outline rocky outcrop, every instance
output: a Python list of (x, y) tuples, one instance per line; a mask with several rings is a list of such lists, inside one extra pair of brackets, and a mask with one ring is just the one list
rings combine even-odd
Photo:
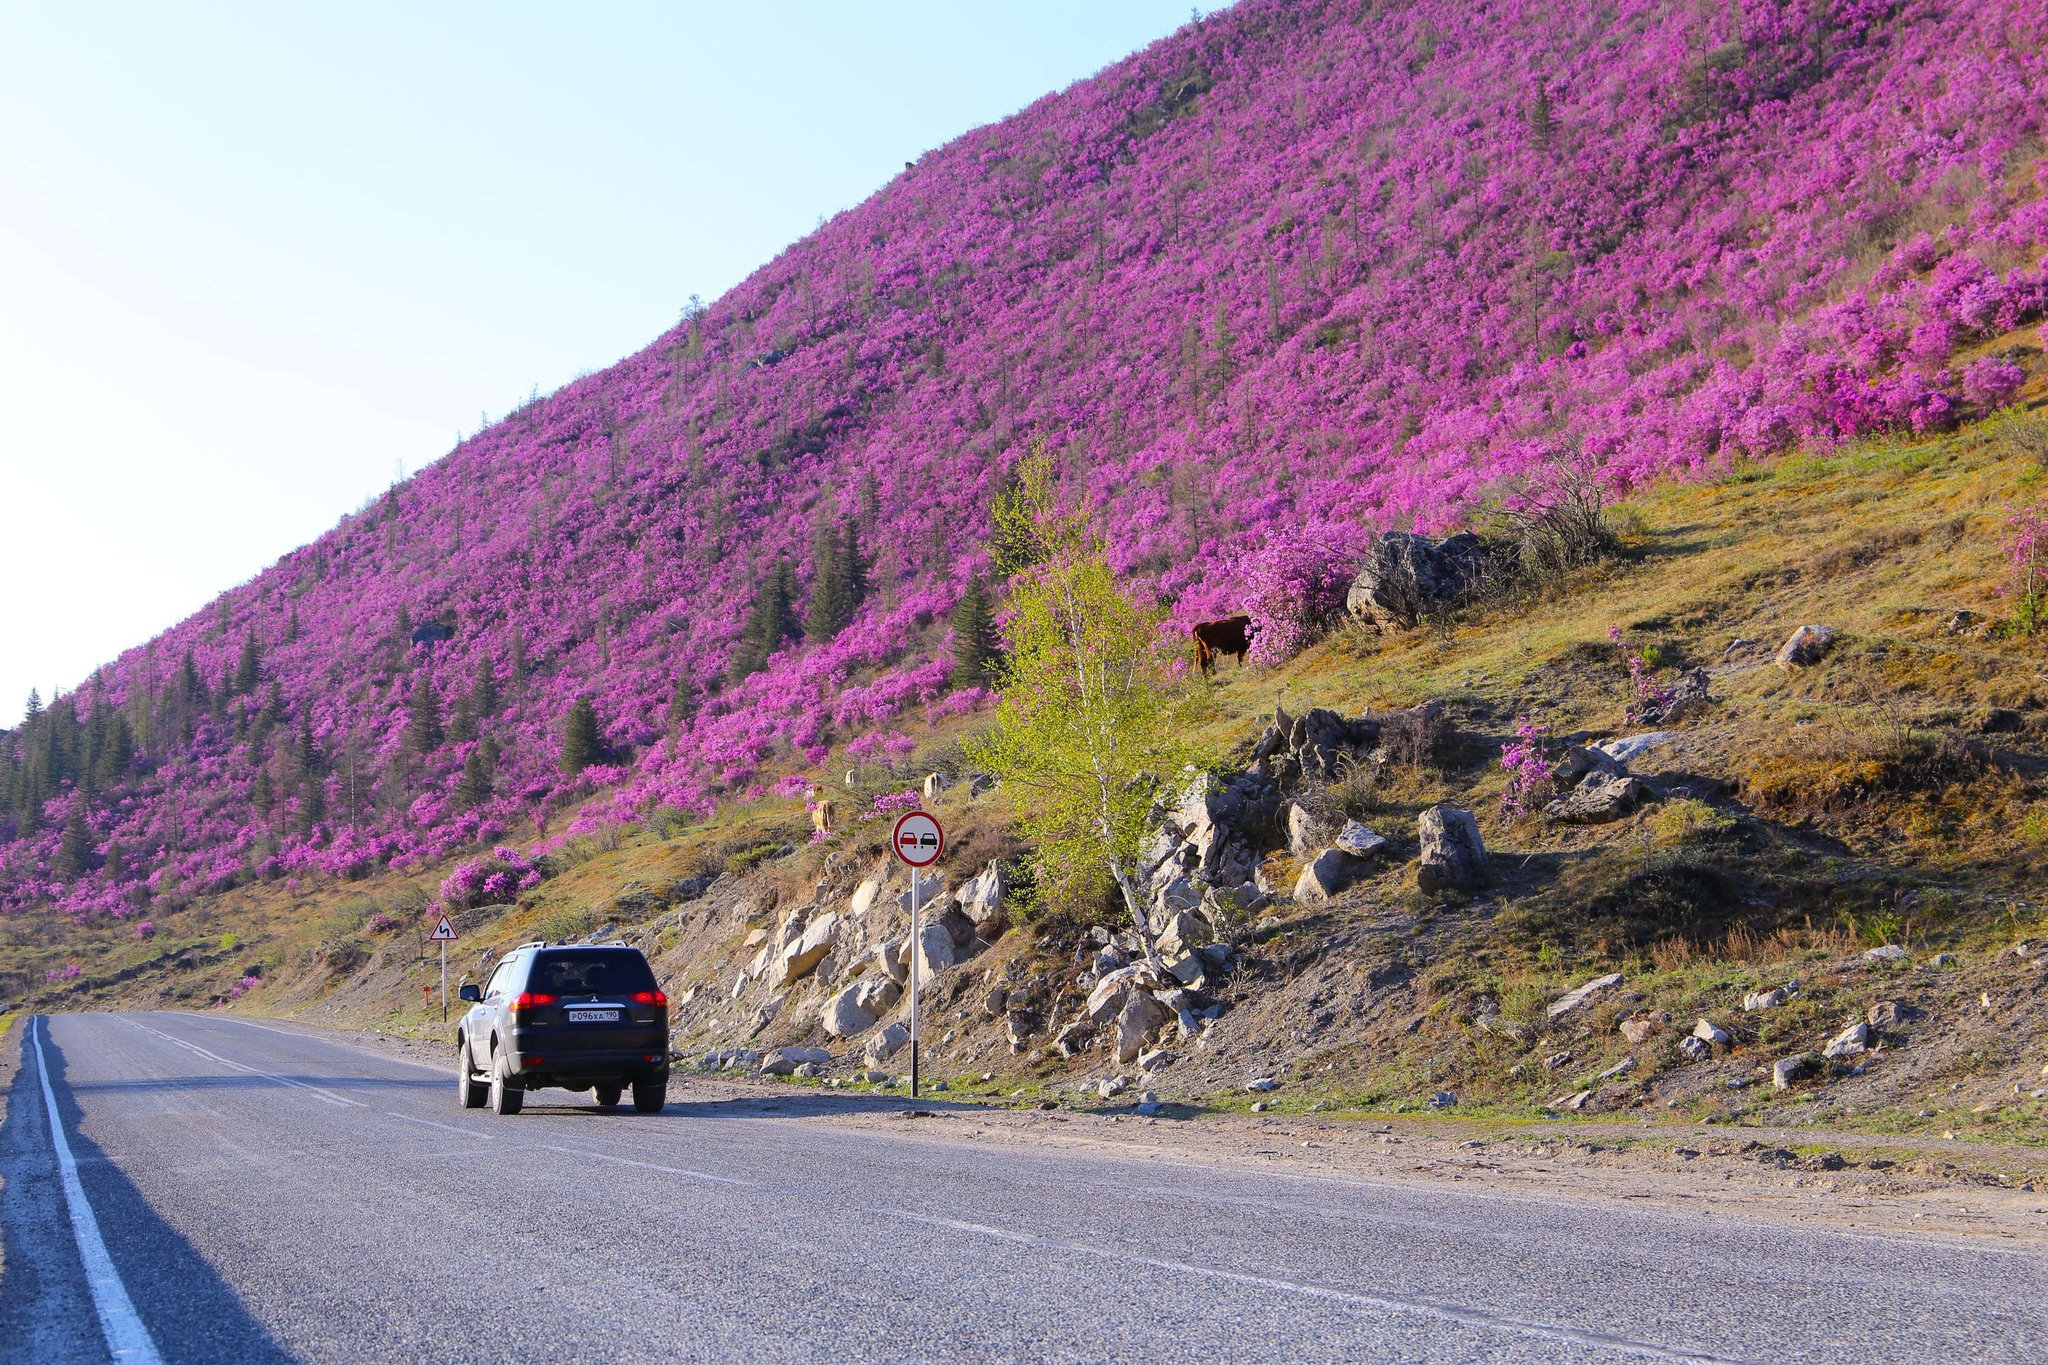
[(1741, 1006), (1746, 1013), (1779, 1007), (1791, 999), (1799, 991), (1799, 982), (1795, 980), (1768, 991), (1750, 992), (1745, 995)]
[(1484, 881), (1488, 868), (1488, 855), (1476, 822), (1469, 812), (1449, 805), (1439, 805), (1424, 811), (1417, 826), (1422, 851), (1417, 884), (1425, 892), (1472, 889)]
[(1311, 858), (1318, 848), (1324, 847), (1327, 835), (1327, 825), (1305, 805), (1298, 801), (1289, 803), (1285, 809), (1285, 829), (1288, 851), (1297, 858)]
[(912, 949), (913, 967), (920, 985), (928, 984), (941, 971), (954, 965), (958, 958), (953, 937), (944, 923), (926, 922), (921, 928), (918, 940)]
[(834, 1038), (847, 1038), (856, 1036), (872, 1028), (877, 1021), (875, 1013), (861, 1006), (858, 987), (847, 987), (828, 997), (820, 1011), (820, 1022), (826, 1033)]
[(1429, 617), (1469, 600), (1485, 580), (1486, 556), (1483, 541), (1467, 532), (1439, 540), (1413, 533), (1387, 532), (1375, 543), (1347, 593), (1346, 610), (1356, 620), (1387, 630), (1410, 629)]
[(1380, 739), (1381, 723), (1369, 717), (1348, 718), (1325, 708), (1313, 708), (1297, 718), (1276, 707), (1274, 717), (1255, 744), (1250, 757), (1254, 770), (1281, 788), (1291, 788), (1305, 778), (1328, 781), (1341, 777), (1346, 764), (1368, 751)]
[(1774, 1089), (1781, 1091), (1789, 1089), (1796, 1083), (1817, 1073), (1823, 1064), (1809, 1052), (1782, 1059), (1774, 1063), (1772, 1076)]
[(1831, 627), (1820, 624), (1807, 624), (1799, 627), (1789, 636), (1776, 656), (1775, 663), (1781, 668), (1808, 667), (1819, 663), (1831, 649), (1836, 639), (1836, 631)]
[(1364, 862), (1332, 847), (1324, 850), (1304, 866), (1293, 889), (1294, 898), (1303, 901), (1326, 901), (1335, 897), (1357, 880), (1365, 866)]
[(1133, 1062), (1143, 1052), (1155, 1031), (1174, 1017), (1173, 1012), (1150, 993), (1133, 991), (1126, 994), (1123, 1005), (1115, 1017), (1113, 1039), (1115, 1056), (1119, 1063)]
[(1602, 769), (1596, 769), (1587, 773), (1573, 789), (1545, 806), (1545, 815), (1556, 823), (1587, 825), (1613, 822), (1637, 808), (1648, 797), (1648, 789), (1640, 780), (1626, 774)]
[(789, 985), (810, 974), (833, 948), (837, 940), (839, 917), (834, 913), (828, 912), (805, 925), (793, 941), (786, 942), (779, 955), (778, 984)]
[(1354, 820), (1347, 823), (1334, 842), (1308, 862), (1296, 883), (1294, 894), (1297, 900), (1328, 900), (1339, 894), (1369, 873), (1387, 845), (1387, 840)]
[(791, 1075), (804, 1064), (829, 1065), (833, 1059), (824, 1048), (804, 1046), (786, 1046), (773, 1049), (762, 1056), (758, 1067), (763, 1074), (776, 1075)]
[(1664, 695), (1647, 699), (1629, 708), (1629, 717), (1635, 723), (1654, 726), (1674, 722), (1705, 707), (1711, 700), (1709, 693), (1709, 676), (1705, 669), (1696, 667), (1680, 674), (1676, 681)]
[(1005, 916), (1005, 902), (1009, 889), (1008, 877), (999, 861), (991, 860), (984, 869), (953, 894), (955, 903), (972, 924), (977, 935), (984, 941), (991, 941), (1002, 932)]
[(1599, 746), (1572, 745), (1566, 748), (1552, 766), (1551, 781), (1559, 791), (1569, 791), (1590, 776), (1597, 774), (1627, 776), (1625, 761), (1614, 757)]
[(910, 1034), (906, 1026), (900, 1023), (891, 1023), (878, 1032), (868, 1043), (863, 1051), (863, 1055), (871, 1064), (887, 1060), (909, 1042)]
[(1869, 1026), (1861, 1020), (1851, 1022), (1826, 1044), (1823, 1051), (1823, 1058), (1832, 1059), (1860, 1054), (1869, 1046), (1870, 1035)]
[(1621, 973), (1610, 973), (1588, 981), (1549, 1005), (1546, 1011), (1548, 1019), (1555, 1020), (1575, 1011), (1595, 996), (1620, 984), (1624, 979)]

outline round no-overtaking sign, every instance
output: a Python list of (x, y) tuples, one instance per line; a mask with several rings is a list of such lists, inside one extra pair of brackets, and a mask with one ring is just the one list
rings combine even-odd
[(896, 856), (914, 869), (928, 867), (937, 861), (944, 849), (944, 830), (932, 816), (922, 811), (905, 813), (895, 824), (892, 840)]

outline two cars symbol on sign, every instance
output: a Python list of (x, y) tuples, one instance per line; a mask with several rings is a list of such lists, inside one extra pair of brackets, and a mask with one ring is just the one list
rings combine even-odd
[(943, 829), (933, 817), (921, 810), (904, 814), (895, 824), (892, 841), (898, 858), (916, 869), (928, 867), (937, 861), (944, 849)]

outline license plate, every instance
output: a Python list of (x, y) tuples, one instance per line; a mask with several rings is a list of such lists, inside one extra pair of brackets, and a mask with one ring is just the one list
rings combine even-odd
[(572, 1009), (566, 1010), (566, 1020), (570, 1023), (617, 1023), (620, 1019), (620, 1011), (616, 1009)]

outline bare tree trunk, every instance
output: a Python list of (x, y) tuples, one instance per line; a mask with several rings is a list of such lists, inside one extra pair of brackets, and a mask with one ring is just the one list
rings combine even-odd
[(1119, 865), (1112, 862), (1111, 869), (1130, 914), (1146, 960), (1163, 972), (1164, 965), (1157, 948), (1156, 940), (1150, 925), (1146, 901), (1132, 875)]

